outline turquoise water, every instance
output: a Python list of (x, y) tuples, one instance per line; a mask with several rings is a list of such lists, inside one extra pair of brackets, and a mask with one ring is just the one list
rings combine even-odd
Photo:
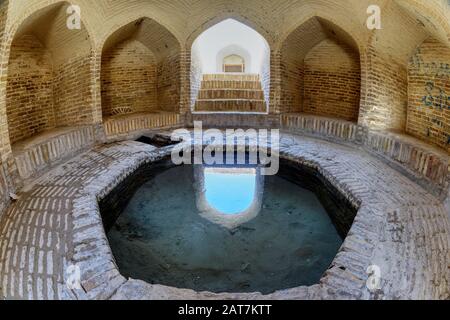
[(221, 173), (209, 172), (206, 170), (204, 174), (205, 184), (205, 193), (206, 199), (210, 205), (219, 211), (224, 214), (237, 214), (246, 210), (250, 207), (254, 200), (256, 191), (256, 173)]
[[(201, 291), (224, 292), (261, 292), (266, 294), (282, 289), (318, 283), (322, 275), (330, 265), (342, 242), (326, 211), (313, 193), (277, 176), (270, 176), (257, 180), (254, 173), (239, 174), (228, 171), (203, 170), (203, 175), (194, 174), (193, 166), (180, 166), (166, 170), (139, 188), (108, 234), (109, 241), (120, 270), (124, 276), (153, 283)], [(221, 218), (231, 218), (235, 216), (243, 219), (231, 228), (220, 223)], [(207, 203), (214, 209), (200, 215), (199, 204), (203, 192)], [(250, 203), (259, 203), (257, 197), (261, 197), (259, 206), (251, 206)], [(242, 214), (249, 207), (254, 208)]]

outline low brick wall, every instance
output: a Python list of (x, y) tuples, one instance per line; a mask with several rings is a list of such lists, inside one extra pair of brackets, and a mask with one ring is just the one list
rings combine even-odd
[(226, 127), (231, 129), (244, 128), (248, 127), (255, 128), (271, 128), (273, 127), (278, 128), (279, 122), (279, 117), (275, 115), (260, 114), (254, 113), (255, 114), (247, 113), (193, 113), (188, 124), (192, 125), (194, 121), (201, 121), (204, 127), (208, 127), (221, 128)]
[(14, 153), (15, 162), (21, 179), (24, 180), (28, 179), (36, 175), (40, 172), (44, 171), (66, 159), (72, 157), (81, 151), (86, 149), (95, 143), (94, 130), (92, 127), (81, 127), (51, 138), (50, 138), (41, 143), (24, 148), (24, 149)]
[(124, 116), (108, 118), (104, 122), (104, 127), (107, 138), (111, 138), (123, 135), (128, 136), (129, 133), (148, 129), (171, 127), (179, 125), (180, 121), (180, 115), (175, 113), (150, 113), (148, 114), (135, 114)]
[(363, 135), (363, 128), (352, 122), (321, 117), (301, 114), (286, 114), (281, 116), (281, 128), (284, 129), (295, 132), (314, 136), (318, 136), (346, 142), (361, 142)]
[(437, 195), (439, 198), (444, 199), (448, 196), (450, 178), (449, 174), (450, 170), (450, 156), (447, 156), (431, 147), (424, 145), (415, 139), (392, 135), (388, 133), (380, 132), (369, 132), (365, 145), (366, 149), (377, 154), (390, 161), (404, 168), (413, 173), (420, 179), (424, 179), (430, 183), (426, 186), (434, 188), (433, 193)]
[(398, 135), (386, 132), (376, 131), (369, 131), (365, 127), (346, 121), (301, 114), (286, 114), (281, 116), (281, 128), (290, 131), (342, 143), (356, 143), (368, 151), (380, 157), (397, 169), (406, 173), (425, 188), (442, 200), (445, 200), (449, 195), (450, 178), (449, 174), (450, 170), (450, 156), (445, 154), (445, 151), (441, 151), (414, 138), (403, 135)]

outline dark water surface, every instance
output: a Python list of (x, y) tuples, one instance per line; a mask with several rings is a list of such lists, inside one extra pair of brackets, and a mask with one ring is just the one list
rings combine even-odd
[[(266, 294), (282, 289), (317, 283), (332, 261), (342, 243), (341, 238), (324, 208), (313, 193), (277, 176), (269, 176), (256, 180), (257, 171), (245, 171), (198, 169), (203, 171), (199, 178), (192, 166), (181, 166), (168, 169), (139, 188), (108, 234), (109, 241), (120, 270), (124, 276), (153, 283), (200, 291), (225, 292), (261, 292)], [(220, 222), (222, 218), (227, 219), (234, 215), (240, 216), (232, 226)], [(201, 211), (198, 203), (204, 203)]]

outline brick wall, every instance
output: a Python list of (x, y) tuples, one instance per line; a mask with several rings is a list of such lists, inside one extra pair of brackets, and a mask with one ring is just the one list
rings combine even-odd
[(180, 90), (181, 92), (180, 73), (181, 68), (180, 59), (180, 53), (175, 53), (164, 58), (158, 63), (157, 70), (157, 84), (158, 106), (158, 110), (178, 112), (180, 105)]
[(407, 86), (407, 72), (406, 67), (386, 55), (382, 54), (371, 47), (366, 50), (364, 61), (364, 66), (362, 75), (364, 84), (363, 88), (359, 118), (359, 124), (373, 128), (371, 129), (404, 131), (406, 124)]
[(270, 108), (269, 103), (270, 105), (271, 75), (271, 54), (269, 46), (268, 48), (267, 46), (266, 50), (262, 63), (260, 74), (261, 83), (262, 85), (262, 89), (264, 93), (264, 97), (266, 104)]
[(6, 86), (8, 66), (7, 59), (8, 61), (9, 51), (6, 44), (7, 34), (6, 28), (7, 20), (7, 12), (9, 4), (9, 0), (5, 0), (0, 3), (0, 162), (5, 159), (10, 150), (6, 110), (5, 106), (6, 104)]
[(288, 60), (282, 60), (281, 65), (281, 75), (282, 79), (281, 94), (281, 98), (282, 112), (292, 113), (299, 112), (303, 112), (303, 104), (304, 82), (304, 65), (302, 61)]
[(157, 86), (156, 61), (152, 52), (138, 41), (132, 40), (128, 40), (120, 44), (103, 54), (102, 61), (102, 106), (104, 116), (110, 116), (116, 114), (143, 112), (157, 109)]
[(198, 94), (201, 88), (202, 76), (203, 75), (202, 66), (200, 58), (199, 51), (194, 47), (191, 52), (190, 73), (190, 93), (191, 97), (190, 102), (190, 107), (192, 111), (198, 98)]
[(53, 69), (51, 55), (34, 36), (25, 35), (13, 43), (10, 56), (9, 65), (6, 102), (9, 132), (11, 144), (31, 136), (47, 129), (55, 126), (55, 121), (53, 109)]
[(304, 95), (303, 108), (304, 112), (312, 114), (335, 117), (351, 121), (357, 121), (360, 101), (360, 90), (361, 86), (359, 54), (346, 46), (327, 39), (323, 41), (310, 51), (307, 55), (304, 62)]
[(91, 55), (75, 57), (60, 65), (54, 67), (53, 83), (54, 95), (54, 109), (56, 124), (58, 126), (67, 126), (91, 124), (93, 121), (93, 115), (91, 85)]
[(9, 190), (6, 179), (5, 173), (3, 167), (1, 160), (0, 162), (0, 216), (9, 203), (9, 194), (8, 190)]
[(406, 129), (408, 133), (421, 139), (437, 145), (445, 149), (450, 153), (450, 49), (433, 39), (429, 39), (422, 44), (415, 52), (410, 61), (408, 71), (408, 110), (407, 125)]

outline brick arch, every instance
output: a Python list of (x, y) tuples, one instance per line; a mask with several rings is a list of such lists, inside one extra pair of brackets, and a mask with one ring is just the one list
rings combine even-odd
[(177, 32), (171, 26), (164, 22), (156, 16), (147, 13), (143, 14), (140, 12), (132, 12), (130, 15), (123, 18), (119, 17), (115, 17), (115, 20), (121, 21), (115, 24), (105, 32), (103, 34), (100, 38), (96, 47), (96, 51), (101, 52), (103, 51), (105, 44), (110, 37), (119, 30), (125, 27), (130, 24), (138, 21), (144, 19), (149, 19), (155, 22), (173, 36), (177, 40), (181, 50), (183, 43), (182, 39), (179, 37)]
[(355, 39), (355, 32), (349, 32), (340, 25), (336, 24), (333, 19), (329, 20), (320, 15), (312, 14), (301, 20), (299, 25), (290, 27), (277, 44), (275, 54), (278, 58), (273, 83), (279, 83), (274, 89), (273, 96), (278, 98), (274, 102), (277, 106), (277, 113), (304, 112), (333, 117), (341, 118), (355, 122), (357, 121), (361, 102), (360, 97), (364, 84), (361, 80), (361, 75), (364, 71), (363, 47), (360, 40)]
[[(27, 9), (21, 14), (19, 18), (14, 19), (14, 21), (9, 27), (5, 34), (11, 35), (7, 39), (6, 45), (8, 49), (13, 41), (14, 36), (20, 27), (26, 20), (30, 18), (34, 15), (38, 14), (44, 10), (48, 9), (55, 6), (67, 4), (68, 5), (76, 5), (80, 6), (83, 11), (83, 4), (78, 0), (46, 0), (46, 1), (31, 5), (26, 6)], [(84, 18), (83, 14), (81, 14), (81, 19), (82, 27), (86, 28), (86, 31), (89, 36), (91, 47), (94, 48), (96, 47), (94, 37), (95, 33), (93, 28), (89, 20)]]
[(121, 22), (120, 27), (108, 33), (108, 37), (101, 40), (101, 46), (97, 50), (101, 57), (98, 62), (100, 71), (101, 101), (102, 119), (129, 114), (144, 113), (162, 111), (178, 112), (178, 108), (181, 98), (181, 77), (178, 67), (181, 62), (181, 45), (178, 38), (168, 29), (157, 21), (146, 16), (133, 16), (133, 20), (128, 19)]
[(254, 22), (250, 19), (239, 14), (234, 12), (227, 12), (222, 14), (217, 15), (211, 19), (207, 20), (207, 22), (202, 23), (200, 27), (196, 28), (187, 38), (186, 43), (186, 50), (191, 50), (193, 44), (198, 37), (204, 32), (214, 26), (226, 20), (231, 19), (235, 20), (243, 24), (259, 33), (266, 41), (271, 49), (274, 43), (274, 38), (272, 34), (267, 30), (263, 27)]
[(280, 51), (287, 38), (300, 27), (312, 19), (317, 18), (322, 19), (336, 26), (345, 32), (353, 41), (355, 46), (357, 46), (359, 51), (363, 51), (365, 47), (365, 39), (360, 34), (355, 31), (358, 29), (347, 26), (333, 17), (323, 12), (319, 13), (315, 12), (301, 17), (289, 25), (281, 34), (274, 46), (274, 50), (278, 52)]
[[(25, 138), (30, 137), (42, 131), (59, 126), (67, 126), (91, 124), (93, 120), (93, 111), (90, 104), (93, 100), (91, 88), (91, 72), (93, 40), (89, 31), (81, 18), (82, 27), (80, 31), (68, 31), (61, 37), (61, 31), (47, 32), (46, 26), (50, 28), (52, 23), (65, 24), (65, 8), (70, 5), (78, 3), (67, 1), (49, 1), (38, 6), (32, 6), (9, 26), (6, 32), (8, 36), (3, 44), (6, 48), (1, 60), (7, 62), (8, 70), (3, 85), (7, 89), (3, 101), (2, 112), (8, 120), (1, 132), (8, 132), (3, 135), (2, 147), (7, 153), (11, 151), (11, 144)], [(28, 37), (29, 50), (47, 50), (52, 64), (51, 71), (47, 72), (47, 88), (58, 95), (58, 99), (50, 98), (44, 101), (30, 93), (28, 88), (21, 93), (29, 97), (29, 108), (35, 112), (35, 118), (31, 117), (27, 122), (13, 132), (7, 127), (12, 123), (17, 124), (23, 122), (14, 118), (16, 113), (20, 117), (19, 113), (11, 112), (12, 108), (26, 109), (26, 106), (16, 103), (17, 97), (8, 98), (8, 94), (14, 91), (9, 89), (10, 77), (14, 76), (20, 84), (20, 77), (26, 77), (27, 70), (17, 69), (15, 73), (10, 69), (13, 65), (11, 59), (22, 59), (13, 55), (15, 51), (14, 42), (21, 42), (23, 37)], [(81, 40), (85, 44), (80, 46), (82, 50), (73, 50), (70, 44)], [(86, 79), (79, 80), (78, 74), (74, 77), (71, 69), (77, 69)], [(39, 113), (47, 107), (53, 111), (43, 111), (46, 115), (43, 121)], [(43, 21), (50, 23), (37, 31), (35, 24), (43, 26)], [(83, 94), (83, 99), (77, 99), (73, 96), (75, 92)], [(66, 33), (77, 32), (72, 38), (66, 39)], [(40, 91), (40, 84), (35, 87), (31, 84), (36, 92)], [(66, 41), (64, 46), (59, 45), (62, 41)], [(34, 39), (29, 38), (32, 33)], [(20, 50), (24, 50), (23, 46)]]
[[(394, 2), (404, 9), (407, 13), (421, 23), (431, 37), (438, 39), (448, 47), (450, 47), (450, 3), (441, 0), (441, 4), (432, 4), (432, 1), (410, 0), (395, 0)], [(437, 8), (438, 5), (442, 7)]]
[[(35, 15), (39, 15), (43, 11), (59, 6), (68, 5), (80, 5), (78, 1), (72, 0), (48, 0), (35, 4), (27, 5), (25, 10), (19, 17), (14, 19), (12, 23), (7, 23), (4, 35), (0, 57), (0, 63), (5, 66), (0, 72), (0, 88), (7, 88), (7, 77), (9, 69), (9, 63), (12, 44), (20, 27), (29, 19)], [(0, 124), (0, 154), (3, 161), (8, 158), (12, 150), (9, 135), (8, 123), (5, 121)], [(84, 20), (82, 15), (81, 20), (82, 28), (85, 28), (88, 36), (91, 48), (94, 48), (93, 29), (88, 21)], [(0, 117), (7, 120), (6, 105), (6, 89), (0, 97)]]
[[(266, 112), (271, 110), (270, 101), (270, 96), (271, 53), (271, 42), (268, 41), (267, 32), (260, 28), (248, 19), (233, 13), (225, 13), (216, 17), (207, 23), (203, 24), (201, 28), (197, 30), (189, 36), (187, 42), (186, 53), (189, 57), (189, 74), (190, 80), (185, 82), (189, 83), (190, 111), (192, 112), (194, 109), (198, 94), (200, 92), (202, 80), (201, 59), (199, 54), (195, 48), (197, 39), (205, 32), (217, 25), (228, 20), (231, 20), (251, 29), (255, 34), (263, 40), (264, 44), (264, 57), (263, 57), (260, 70), (254, 72), (259, 74), (263, 94)], [(245, 50), (240, 53), (248, 61), (251, 55), (244, 52)], [(226, 50), (233, 46), (224, 47), (220, 53), (219, 51), (219, 57), (223, 50)], [(266, 33), (265, 37), (261, 32)], [(239, 47), (238, 45), (235, 49)]]
[(228, 56), (235, 54), (242, 58), (247, 69), (251, 66), (252, 61), (251, 56), (248, 51), (240, 46), (236, 45), (229, 45), (221, 50), (217, 55), (216, 59), (217, 71), (222, 70), (223, 64), (224, 59)]

